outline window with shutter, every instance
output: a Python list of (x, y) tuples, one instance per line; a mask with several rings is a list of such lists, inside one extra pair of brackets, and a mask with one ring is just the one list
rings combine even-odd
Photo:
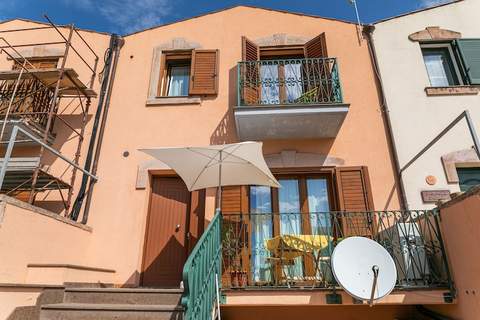
[(459, 39), (454, 41), (455, 42), (464, 66), (466, 75), (470, 85), (480, 85), (480, 39)]
[[(370, 211), (374, 210), (367, 167), (337, 167), (335, 171), (339, 208), (340, 211), (348, 212), (342, 218), (342, 231), (344, 237), (352, 235), (363, 236), (372, 236), (373, 222), (364, 212)], [(363, 214), (354, 214), (355, 212)]]
[[(46, 69), (57, 68), (58, 60), (60, 59), (56, 58), (45, 58), (39, 59), (41, 58), (32, 59), (30, 57), (25, 65), (26, 70), (27, 69)], [(14, 63), (12, 69), (15, 70), (19, 70), (23, 64), (23, 60), (19, 61), (14, 61)]]
[(190, 75), (191, 78), (189, 94), (210, 95), (217, 94), (218, 86), (218, 50), (193, 50), (192, 55), (192, 61)]

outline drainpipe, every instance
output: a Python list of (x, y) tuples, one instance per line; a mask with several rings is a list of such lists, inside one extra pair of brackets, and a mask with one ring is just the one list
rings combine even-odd
[[(112, 60), (115, 54), (115, 61), (112, 62), (116, 65), (118, 56), (117, 52), (121, 46), (123, 40), (117, 34), (111, 35), (109, 49), (107, 49), (107, 53), (105, 61), (104, 72), (104, 78), (102, 82), (98, 103), (93, 125), (91, 138), (90, 139), (87, 155), (85, 162), (84, 168), (87, 172), (91, 170), (94, 153), (94, 146), (102, 143), (99, 138), (97, 142), (97, 135), (101, 118), (102, 116), (102, 125), (105, 125), (105, 112), (102, 112), (106, 105), (105, 100), (106, 96), (110, 96), (111, 88), (110, 84), (113, 73), (111, 72)], [(75, 221), (78, 219), (86, 194), (88, 183), (90, 179), (90, 190), (92, 185), (92, 181), (87, 174), (83, 174), (81, 185), (70, 214), (70, 218)], [(88, 212), (84, 212), (84, 216), (82, 219), (82, 223), (86, 224), (88, 216)]]
[(372, 34), (375, 29), (375, 25), (364, 25), (364, 31), (367, 37), (367, 43), (373, 66), (375, 75), (377, 80), (381, 97), (381, 109), (384, 121), (387, 128), (387, 140), (388, 138), (391, 153), (394, 159), (394, 168), (397, 182), (400, 187), (400, 205), (402, 210), (409, 210), (409, 208), (404, 185), (395, 141), (392, 128), (388, 105), (386, 99), (382, 80), (378, 66), (378, 62), (373, 39)]
[[(107, 120), (111, 97), (116, 71), (120, 50), (124, 43), (124, 41), (121, 37), (117, 36), (116, 42), (117, 41), (116, 45), (114, 49), (114, 55), (111, 75), (107, 92), (104, 109), (98, 137), (98, 141), (96, 146), (93, 163), (91, 172), (97, 172), (99, 159)], [(90, 179), (90, 184), (88, 190), (82, 222), (83, 224), (87, 223), (93, 191), (94, 186), (97, 181)]]

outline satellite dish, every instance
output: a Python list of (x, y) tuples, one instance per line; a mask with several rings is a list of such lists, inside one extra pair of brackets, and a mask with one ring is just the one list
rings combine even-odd
[(350, 237), (339, 242), (334, 251), (331, 258), (332, 269), (334, 276), (337, 281), (346, 292), (355, 298), (361, 300), (368, 300), (371, 306), (374, 300), (380, 299), (388, 295), (393, 290), (397, 280), (397, 272), (394, 261), (389, 253), (378, 243), (368, 238), (362, 237)]

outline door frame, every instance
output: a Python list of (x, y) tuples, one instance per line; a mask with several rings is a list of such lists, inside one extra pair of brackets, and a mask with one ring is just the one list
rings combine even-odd
[[(148, 207), (146, 216), (146, 220), (143, 237), (142, 259), (141, 264), (139, 283), (140, 287), (144, 285), (144, 281), (145, 261), (147, 246), (148, 230), (150, 224), (151, 210), (153, 190), (153, 179), (158, 178), (177, 178), (183, 181), (173, 170), (164, 170), (160, 173), (157, 172), (149, 174), (149, 194)], [(189, 236), (187, 235), (190, 231), (191, 205), (191, 192), (189, 191), (190, 196), (190, 200), (187, 206), (186, 219), (186, 224), (184, 237), (185, 245), (185, 254), (188, 260), (189, 250)]]

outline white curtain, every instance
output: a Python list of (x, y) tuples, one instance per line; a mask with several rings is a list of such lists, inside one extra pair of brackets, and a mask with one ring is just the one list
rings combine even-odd
[(171, 67), (168, 88), (168, 96), (188, 96), (189, 84), (190, 66), (175, 66)]
[(267, 65), (261, 65), (260, 69), (261, 89), (261, 100), (263, 104), (280, 104), (279, 86), (278, 69), (278, 65), (269, 64)]
[(448, 77), (446, 70), (446, 67), (448, 67), (448, 62), (444, 60), (446, 59), (445, 55), (439, 52), (438, 54), (430, 54), (424, 55), (424, 59), (431, 85), (431, 86), (435, 87), (448, 86), (450, 85)]
[(263, 281), (267, 282), (271, 281), (270, 265), (267, 259), (270, 255), (268, 250), (265, 247), (265, 241), (272, 238), (272, 213), (271, 194), (270, 187), (262, 186), (250, 186), (250, 200), (251, 222), (252, 231), (251, 240), (252, 245), (251, 256), (251, 263), (252, 277), (254, 282)]
[(302, 66), (300, 62), (298, 63), (291, 63), (285, 65), (285, 83), (287, 100), (290, 104), (294, 102), (303, 94), (302, 79)]

